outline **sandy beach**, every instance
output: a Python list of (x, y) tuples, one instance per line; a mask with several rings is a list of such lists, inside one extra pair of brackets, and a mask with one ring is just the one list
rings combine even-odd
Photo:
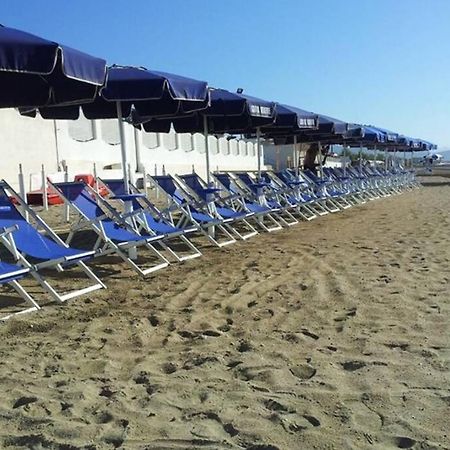
[[(168, 267), (143, 281), (122, 264), (93, 265), (109, 288), (65, 305), (47, 305), (39, 312), (0, 324), (0, 449), (236, 449), (259, 450), (310, 449), (450, 449), (450, 245), (450, 180), (429, 177), (421, 189), (376, 201), (271, 234), (264, 234), (221, 250), (203, 245), (204, 257)], [(37, 287), (32, 294), (42, 295)]]

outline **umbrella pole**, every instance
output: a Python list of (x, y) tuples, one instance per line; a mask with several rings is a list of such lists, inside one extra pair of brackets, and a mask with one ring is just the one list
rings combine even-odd
[(258, 162), (257, 166), (258, 176), (258, 183), (260, 182), (261, 178), (261, 134), (259, 126), (256, 130), (257, 150), (257, 154)]
[(346, 159), (347, 147), (345, 143), (343, 146), (343, 167), (344, 177), (348, 176), (347, 175), (347, 166)]
[(205, 115), (204, 114), (203, 119), (204, 134), (205, 146), (206, 168), (206, 176), (207, 184), (208, 188), (211, 187), (210, 166), (209, 144), (208, 133), (208, 127), (207, 116)]
[(299, 179), (300, 173), (299, 175), (300, 169), (300, 161), (302, 157), (303, 147), (303, 143), (299, 143), (301, 144), (298, 144), (298, 155), (296, 163), (296, 180), (300, 180)]
[[(119, 132), (121, 149), (121, 154), (123, 175), (124, 191), (126, 194), (130, 194), (129, 183), (129, 178), (127, 156), (127, 152), (124, 123), (122, 112), (121, 102), (117, 101), (116, 104), (117, 116), (119, 128)], [(131, 213), (133, 210), (132, 201), (125, 201), (124, 205), (124, 209), (126, 214)], [(136, 247), (131, 247), (128, 251), (128, 255), (130, 259), (137, 259), (137, 251)], [(133, 220), (130, 216), (127, 220), (133, 227)]]
[(127, 151), (125, 133), (124, 123), (123, 119), (121, 101), (116, 102), (117, 117), (118, 121), (121, 150), (122, 167), (123, 175), (124, 189), (125, 193), (129, 194), (129, 181), (128, 172)]
[(297, 137), (298, 136), (294, 135), (293, 140), (293, 154), (294, 162), (293, 160), (294, 166), (293, 165), (294, 169), (297, 179), (298, 177), (298, 163), (299, 157), (298, 152), (297, 141)]
[(362, 164), (362, 144), (360, 141), (359, 154), (359, 167), (361, 170)]
[(322, 148), (320, 141), (318, 143), (318, 152), (319, 162), (320, 178), (323, 179), (323, 170), (322, 155), (321, 146)]

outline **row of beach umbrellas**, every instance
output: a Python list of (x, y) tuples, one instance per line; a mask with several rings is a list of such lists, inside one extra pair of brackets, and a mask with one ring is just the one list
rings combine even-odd
[(237, 134), (255, 138), (257, 143), (258, 172), (261, 168), (261, 138), (272, 139), (275, 144), (293, 144), (295, 153), (297, 145), (315, 143), (320, 145), (340, 144), (351, 147), (383, 148), (387, 150), (420, 151), (435, 149), (434, 144), (377, 127), (350, 123), (295, 107), (246, 95), (242, 91), (234, 92), (209, 87), (207, 82), (145, 68), (119, 65), (107, 65), (106, 61), (58, 43), (50, 41), (26, 32), (0, 25), (0, 108), (19, 108), (21, 114), (35, 116), (37, 110), (44, 119), (78, 119), (81, 110), (87, 119), (117, 119), (120, 133), (122, 164), (125, 187), (128, 191), (127, 150), (123, 123), (128, 122), (149, 132), (169, 132), (172, 128), (179, 133), (203, 133), (205, 137), (207, 180), (210, 184), (210, 172), (208, 135)]

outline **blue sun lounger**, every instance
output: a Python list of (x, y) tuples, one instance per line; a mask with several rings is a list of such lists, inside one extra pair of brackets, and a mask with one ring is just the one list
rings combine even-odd
[[(142, 236), (118, 215), (106, 202), (102, 202), (95, 190), (82, 182), (66, 182), (64, 183), (49, 183), (63, 200), (71, 212), (75, 213), (78, 219), (72, 226), (66, 242), (71, 242), (76, 233), (83, 229), (89, 229), (97, 233), (97, 240), (94, 246), (94, 250), (97, 255), (105, 255), (116, 254), (142, 277), (168, 266), (170, 262), (152, 245), (163, 239), (164, 236)], [(130, 257), (126, 252), (135, 250), (139, 247), (147, 248), (156, 258), (157, 262), (149, 267), (141, 266)]]
[(303, 177), (315, 185), (315, 189), (316, 195), (324, 200), (326, 206), (330, 212), (335, 212), (349, 208), (352, 206), (346, 199), (346, 193), (337, 189), (337, 188), (333, 182), (325, 177), (319, 177), (311, 169), (306, 169), (301, 172)]
[(229, 173), (221, 172), (216, 172), (211, 174), (223, 191), (227, 193), (227, 197), (224, 197), (232, 204), (237, 202), (247, 211), (254, 213), (257, 219), (257, 223), (264, 231), (271, 232), (281, 230), (282, 226), (274, 216), (280, 211), (278, 208), (273, 208), (267, 205), (262, 205), (255, 201), (249, 198), (247, 193), (236, 181)]
[[(190, 226), (183, 228), (176, 227), (166, 220), (163, 215), (155, 205), (151, 202), (147, 196), (139, 191), (137, 187), (130, 183), (131, 196), (125, 194), (124, 184), (122, 179), (97, 179), (108, 190), (111, 199), (121, 201), (123, 204), (128, 198), (131, 203), (133, 211), (129, 214), (123, 214), (122, 217), (126, 219), (127, 215), (135, 221), (139, 231), (143, 230), (147, 233), (154, 236), (163, 236), (165, 239), (159, 242), (177, 261), (183, 261), (195, 258), (203, 255), (198, 249), (187, 237), (188, 234), (199, 232), (199, 226)], [(191, 253), (186, 255), (182, 255), (168, 244), (174, 240), (181, 241), (182, 244), (190, 249)]]
[(342, 173), (342, 169), (334, 167), (324, 167), (323, 170), (324, 175), (337, 186), (339, 190), (343, 191), (346, 195), (346, 199), (353, 205), (358, 205), (366, 202), (366, 197), (363, 195), (360, 184), (355, 181), (352, 177)]
[(321, 216), (326, 215), (330, 212), (325, 208), (323, 200), (317, 197), (311, 184), (311, 183), (301, 178), (300, 172), (298, 176), (294, 171), (288, 169), (282, 170), (284, 171), (275, 172), (275, 174), (284, 184), (290, 188), (294, 197), (305, 203), (316, 215)]
[(274, 190), (270, 180), (265, 179), (261, 173), (261, 179), (258, 181), (250, 176), (249, 172), (231, 172), (230, 176), (234, 177), (248, 193), (248, 197), (261, 205), (270, 207), (274, 210), (278, 211), (277, 218), (283, 225), (288, 227), (299, 223), (298, 221), (290, 211), (291, 210), (296, 210), (297, 206), (290, 203), (276, 191)]
[[(198, 174), (194, 173), (177, 175), (176, 174), (175, 179), (189, 198), (197, 203), (197, 205), (201, 205), (201, 210), (210, 212), (214, 216), (220, 218), (230, 225), (234, 232), (240, 239), (245, 240), (250, 238), (258, 234), (255, 228), (248, 222), (255, 219), (255, 215), (253, 212), (244, 210), (244, 208), (232, 208), (224, 203), (219, 196), (220, 189), (213, 187), (208, 187), (206, 183), (202, 180)], [(247, 231), (247, 233), (240, 232), (237, 227), (238, 224), (243, 224)]]
[(309, 221), (317, 217), (316, 213), (311, 206), (312, 200), (306, 200), (301, 196), (296, 194), (294, 189), (289, 186), (272, 171), (266, 170), (261, 172), (261, 177), (267, 184), (272, 193), (281, 202), (289, 205), (294, 214), (296, 214), (302, 219)]
[[(38, 304), (31, 296), (21, 285), (18, 281), (30, 274), (30, 269), (28, 268), (0, 261), (0, 284), (9, 286), (17, 292), (27, 305), (27, 307), (23, 309), (9, 313), (0, 316), (0, 320), (6, 320), (16, 315), (22, 314), (38, 310), (41, 308)], [(15, 231), (16, 227), (11, 227), (0, 232), (0, 237), (10, 239), (9, 235)]]
[[(21, 198), (3, 179), (0, 185), (0, 229), (14, 229), (14, 233), (4, 234), (0, 236), (1, 241), (14, 257), (18, 264), (28, 269), (30, 274), (35, 278), (52, 298), (60, 302), (62, 302), (106, 287), (85, 263), (84, 261), (93, 258), (94, 252), (69, 247)], [(71, 266), (76, 266), (94, 283), (90, 286), (80, 289), (71, 290), (62, 294), (57, 292), (55, 288), (39, 273), (43, 269), (55, 269), (60, 272)], [(34, 221), (36, 225), (30, 223), (20, 212), (9, 196), (15, 199)], [(41, 229), (45, 234), (40, 233)]]
[(170, 175), (151, 176), (147, 175), (149, 180), (158, 192), (162, 194), (167, 202), (167, 208), (161, 212), (168, 217), (173, 225), (181, 228), (192, 225), (198, 226), (203, 235), (209, 239), (209, 241), (218, 247), (222, 247), (236, 242), (234, 229), (230, 225), (231, 220), (227, 220), (213, 214), (209, 211), (204, 209), (203, 203), (195, 202), (176, 180)]

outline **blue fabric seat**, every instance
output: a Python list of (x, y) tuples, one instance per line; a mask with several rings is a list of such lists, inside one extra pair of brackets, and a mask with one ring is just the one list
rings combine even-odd
[(89, 251), (66, 247), (43, 235), (20, 214), (16, 207), (8, 197), (4, 189), (0, 187), (0, 227), (5, 228), (14, 226), (18, 228), (14, 231), (14, 239), (17, 249), (27, 255), (40, 260), (56, 260), (63, 259), (69, 262), (75, 262), (82, 259), (88, 258), (94, 255), (94, 251)]
[(29, 272), (29, 268), (24, 268), (14, 264), (11, 264), (0, 261), (0, 284), (8, 283), (14, 280), (18, 280), (26, 276)]

